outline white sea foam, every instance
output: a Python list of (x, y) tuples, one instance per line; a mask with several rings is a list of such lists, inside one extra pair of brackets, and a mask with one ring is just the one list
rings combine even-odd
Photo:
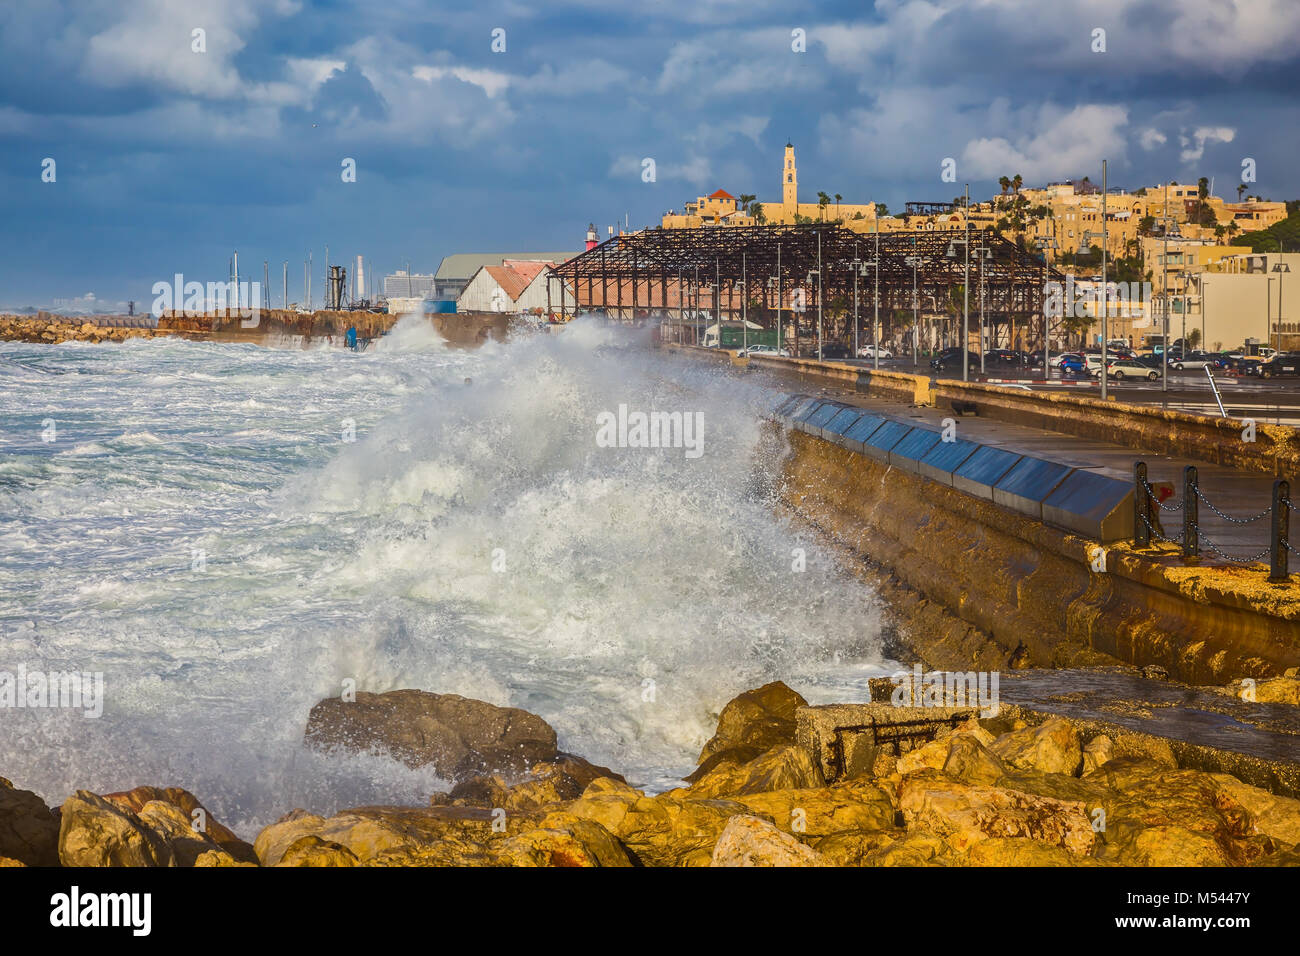
[[(185, 786), (245, 836), (296, 805), (323, 811), (374, 801), (423, 804), (444, 782), (383, 757), (322, 756), (300, 746), (308, 710), (352, 677), (364, 691), (414, 687), (525, 707), (556, 726), (562, 747), (624, 771), (636, 782), (662, 788), (690, 770), (722, 704), (739, 691), (779, 676), (815, 698), (880, 672), (878, 601), (754, 492), (751, 472), (758, 435), (758, 390), (707, 369), (678, 364), (669, 371), (633, 335), (593, 323), (472, 351), (445, 348), (417, 324), (401, 323), (393, 335), (360, 354), (340, 349), (295, 351), (152, 339), (90, 349), (0, 343), (0, 389), (6, 407), (0, 432), (0, 665), (104, 672), (105, 715), (94, 722), (53, 711), (3, 713), (0, 773), (58, 803), (79, 786), (102, 792), (145, 784)], [(595, 415), (619, 405), (703, 412), (707, 452), (698, 460), (668, 450), (598, 447)], [(807, 572), (792, 573), (792, 548), (807, 549)], [(46, 417), (59, 423), (56, 443), (39, 438)]]

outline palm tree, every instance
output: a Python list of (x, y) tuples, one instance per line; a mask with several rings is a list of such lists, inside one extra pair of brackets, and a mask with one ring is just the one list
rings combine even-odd
[(1248, 186), (1244, 183), (1240, 183), (1236, 188), (1239, 203), (1241, 201), (1243, 193), (1247, 190)]
[(755, 195), (749, 194), (741, 194), (739, 198), (740, 207), (742, 212), (748, 213), (750, 203), (757, 198)]
[(749, 212), (757, 224), (762, 225), (767, 221), (765, 212), (761, 203), (754, 202), (750, 207)]
[(840, 219), (839, 212), (839, 205), (842, 198), (841, 194), (837, 193), (834, 196), (837, 209), (837, 219)]
[(1023, 177), (1017, 173), (1011, 181), (1011, 187), (1013, 192), (1018, 196), (1023, 183)]
[(825, 191), (818, 191), (818, 203), (820, 210), (820, 216), (823, 222), (826, 207), (830, 204), (831, 198)]
[(1003, 174), (998, 181), (1001, 191), (1000, 196), (1005, 197), (1011, 186), (1011, 179)]

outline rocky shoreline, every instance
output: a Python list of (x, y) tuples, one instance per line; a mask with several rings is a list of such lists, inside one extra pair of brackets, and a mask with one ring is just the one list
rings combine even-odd
[(143, 327), (120, 327), (100, 326), (88, 321), (79, 323), (67, 319), (2, 315), (0, 319), (0, 340), (17, 341), (40, 344), (58, 344), (71, 341), (99, 343), (107, 341), (120, 343), (129, 338), (152, 338), (175, 334), (170, 331)]
[(456, 696), (406, 690), (320, 701), (309, 716), (305, 740), (313, 748), (344, 753), (383, 750), (412, 767), (431, 766), (456, 784), (424, 807), (376, 806), (347, 809), (327, 817), (299, 807), (246, 841), (216, 820), (193, 793), (150, 785), (108, 795), (79, 791), (56, 809), (0, 777), (0, 866), (1163, 866), (1300, 866), (1300, 800), (1276, 795), (1227, 775), (1180, 768), (1168, 749), (1131, 737), (1084, 736), (1072, 721), (1055, 716), (1039, 724), (942, 707), (926, 713), (934, 726), (928, 738), (891, 746), (848, 744), (824, 735), (845, 709), (877, 708), (878, 719), (895, 719), (889, 704), (811, 706), (784, 683), (774, 682), (740, 695), (726, 705), (685, 786), (655, 795), (634, 788), (617, 772), (556, 749), (556, 732), (537, 715)]

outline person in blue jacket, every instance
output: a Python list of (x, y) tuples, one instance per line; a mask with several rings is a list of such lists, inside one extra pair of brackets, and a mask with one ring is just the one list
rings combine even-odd
[(352, 350), (356, 350), (357, 346), (357, 331), (355, 326), (350, 326), (346, 332), (345, 340), (346, 344), (346, 347)]

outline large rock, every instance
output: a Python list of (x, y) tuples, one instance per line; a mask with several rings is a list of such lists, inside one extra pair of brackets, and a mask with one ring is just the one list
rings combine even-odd
[(88, 791), (79, 791), (62, 805), (59, 839), (59, 859), (64, 866), (108, 866), (153, 867), (177, 865), (176, 855), (168, 839), (134, 813)]
[(553, 760), (557, 755), (555, 731), (541, 718), (518, 708), (505, 708), (455, 695), (443, 695), (408, 689), (379, 694), (357, 692), (355, 702), (332, 698), (320, 701), (312, 708), (306, 730), (307, 743), (320, 748), (341, 748), (352, 751), (384, 750), (411, 767), (430, 765), (445, 779), (458, 780), (478, 773), (522, 773), (537, 762)]
[[(601, 779), (589, 786), (581, 798), (569, 805), (565, 813), (598, 823), (615, 836), (645, 866), (707, 866), (711, 863), (712, 850), (731, 817), (752, 812), (744, 803), (719, 799), (691, 799), (686, 791), (676, 791), (652, 797), (617, 781)], [(549, 816), (541, 821), (541, 826), (548, 826), (553, 817)]]
[(940, 772), (926, 770), (903, 779), (900, 797), (900, 809), (908, 830), (923, 830), (945, 837), (956, 850), (964, 852), (975, 843), (991, 837), (1027, 838), (1062, 847), (1078, 856), (1090, 852), (1096, 840), (1085, 806), (1080, 802), (1063, 801), (1005, 788), (967, 785)]
[(1252, 830), (1292, 845), (1300, 845), (1300, 800), (1276, 795), (1262, 789), (1247, 784), (1227, 774), (1216, 773), (1209, 775), (1224, 797), (1244, 807), (1249, 813)]
[(890, 795), (873, 783), (860, 778), (829, 787), (783, 790), (737, 796), (732, 799), (746, 806), (752, 814), (770, 818), (780, 830), (813, 839), (848, 831), (878, 831), (892, 828), (895, 824), (896, 809)]
[(693, 782), (702, 771), (707, 772), (713, 765), (709, 759), (734, 750), (733, 762), (744, 763), (780, 745), (793, 744), (795, 737), (795, 710), (806, 705), (805, 699), (779, 680), (755, 689), (744, 692), (725, 705), (720, 715), (715, 735), (704, 745), (699, 760), (702, 768), (686, 780)]
[(805, 867), (826, 865), (819, 854), (765, 820), (749, 815), (738, 815), (731, 818), (715, 845), (711, 859), (711, 867)]
[(15, 788), (9, 780), (0, 777), (0, 856), (30, 866), (58, 866), (59, 821), (56, 815), (35, 793)]
[(555, 814), (541, 827), (535, 816), (500, 814), (474, 807), (364, 807), (344, 811), (326, 819), (299, 809), (264, 829), (255, 842), (258, 855), (266, 866), (631, 866), (629, 857), (613, 836), (592, 821)]
[(988, 748), (1004, 762), (1018, 769), (1077, 775), (1082, 765), (1082, 747), (1078, 732), (1070, 722), (1061, 718), (1051, 718), (1040, 725), (1027, 727), (999, 737)]
[(624, 778), (608, 768), (592, 764), (582, 758), (561, 753), (555, 760), (534, 764), (524, 778), (513, 779), (501, 774), (477, 775), (461, 781), (447, 794), (435, 794), (431, 800), (432, 805), (451, 805), (501, 808), (511, 812), (535, 811), (575, 799), (595, 780), (604, 777), (623, 782)]
[[(191, 792), (181, 788), (168, 788), (141, 786), (131, 790), (102, 795), (106, 800), (129, 811), (140, 814), (150, 802), (158, 801), (175, 807), (189, 822), (190, 829), (205, 832), (212, 842), (240, 862), (257, 863), (257, 858), (253, 846), (242, 840), (215, 818)], [(198, 853), (206, 852), (211, 848), (207, 846), (195, 846)]]
[(728, 759), (717, 760), (710, 771), (695, 781), (690, 788), (691, 796), (704, 797), (732, 796), (788, 789), (799, 789), (824, 786), (825, 782), (820, 770), (806, 751), (792, 743), (775, 747), (754, 759), (744, 763), (736, 763)]
[(1257, 685), (1255, 692), (1255, 701), (1261, 703), (1284, 703), (1296, 705), (1300, 705), (1300, 680), (1294, 677), (1284, 676), (1262, 681)]

